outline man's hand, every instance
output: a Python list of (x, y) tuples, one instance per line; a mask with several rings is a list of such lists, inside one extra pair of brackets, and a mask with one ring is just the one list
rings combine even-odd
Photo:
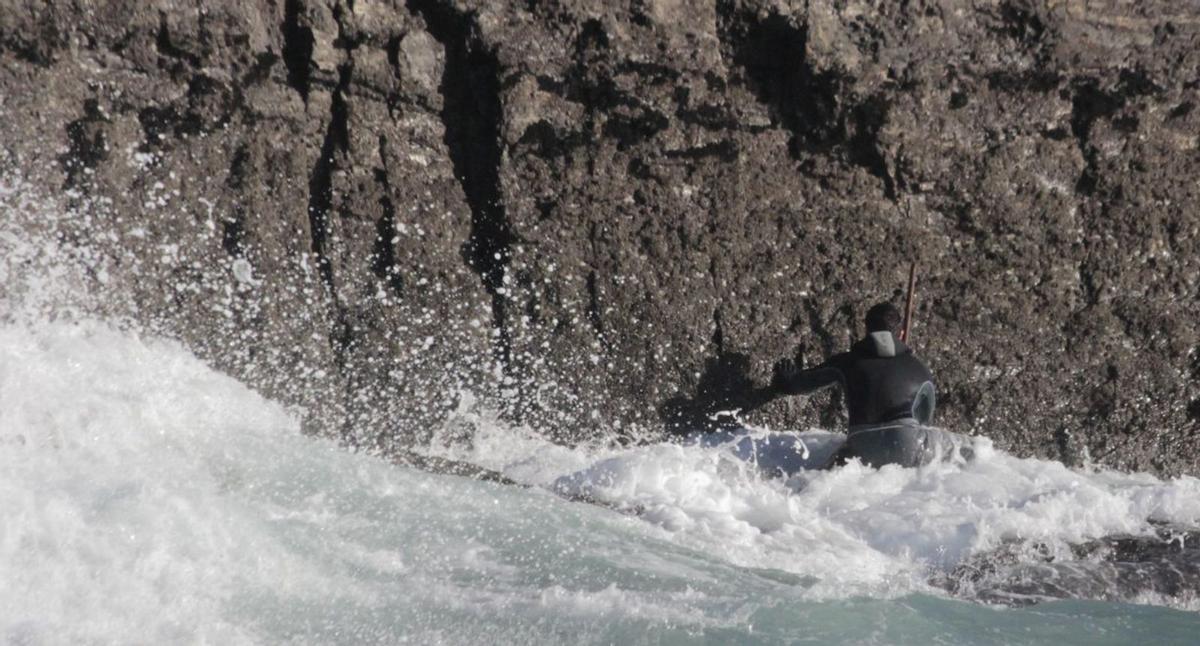
[(771, 384), (773, 388), (779, 389), (792, 380), (798, 373), (802, 371), (804, 363), (805, 345), (802, 343), (796, 347), (794, 354), (794, 358), (787, 358), (779, 360), (774, 364)]

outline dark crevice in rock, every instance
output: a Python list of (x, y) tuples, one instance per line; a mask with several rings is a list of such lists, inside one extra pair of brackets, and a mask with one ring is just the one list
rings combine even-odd
[(1099, 303), (1101, 292), (1101, 288), (1097, 283), (1090, 266), (1086, 263), (1081, 263), (1078, 272), (1081, 287), (1083, 294), (1083, 299), (1087, 306), (1093, 306)]
[[(395, 80), (400, 81), (404, 76), (401, 60), (401, 47), (403, 40), (403, 36), (394, 36), (388, 39), (384, 47), (385, 55)], [(402, 99), (399, 90), (388, 91), (384, 100), (390, 116), (394, 118), (400, 107)], [(431, 112), (434, 110), (423, 93), (414, 99), (417, 105)]]
[(159, 29), (156, 35), (155, 45), (158, 52), (165, 57), (182, 61), (193, 67), (200, 67), (202, 63), (199, 57), (178, 47), (171, 41), (166, 12), (161, 10), (160, 15)]
[(852, 111), (851, 126), (847, 145), (850, 162), (865, 168), (884, 183), (885, 196), (893, 201), (897, 198), (896, 183), (888, 169), (887, 162), (879, 146), (879, 132), (886, 120), (889, 107), (888, 102), (880, 95), (876, 95), (856, 106)]
[(1066, 128), (1060, 127), (1056, 127), (1054, 128), (1048, 128), (1043, 130), (1041, 134), (1048, 139), (1055, 141), (1063, 141), (1072, 136), (1070, 132)]
[(1090, 144), (1089, 139), (1093, 125), (1097, 119), (1108, 117), (1117, 112), (1123, 106), (1123, 100), (1118, 96), (1101, 91), (1096, 80), (1087, 79), (1077, 83), (1072, 99), (1071, 130), (1077, 142), (1085, 161), (1085, 166), (1076, 184), (1076, 192), (1085, 195), (1093, 195), (1098, 179), (1096, 175), (1096, 151)]
[[(635, 74), (644, 81), (637, 85), (659, 85), (672, 82), (679, 74), (662, 66), (649, 63), (628, 62), (617, 64), (612, 55), (608, 34), (600, 20), (592, 19), (583, 23), (575, 42), (573, 63), (562, 85), (539, 77), (539, 83), (545, 90), (557, 93), (569, 100), (584, 106), (585, 111), (581, 131), (583, 137), (601, 136), (614, 139), (619, 150), (626, 150), (649, 141), (670, 126), (670, 118), (635, 94), (619, 87), (615, 79), (622, 74)], [(589, 172), (594, 172), (594, 157), (589, 157)], [(588, 149), (594, 153), (595, 145)]]
[(381, 192), (380, 203), (383, 213), (376, 223), (376, 236), (372, 259), (372, 270), (377, 277), (384, 281), (397, 298), (403, 298), (404, 282), (395, 253), (395, 246), (397, 242), (396, 212), (387, 171), (385, 150), (387, 146), (386, 137), (381, 136), (379, 140), (380, 156), (385, 166), (375, 170), (375, 177)]
[(999, 10), (1004, 23), (1002, 30), (1004, 34), (1027, 46), (1034, 45), (1041, 41), (1046, 31), (1046, 26), (1036, 13), (1018, 3), (1012, 2), (1005, 2)]
[(758, 134), (768, 129), (766, 126), (761, 125), (744, 123), (739, 117), (731, 112), (728, 106), (713, 104), (701, 104), (693, 107), (689, 106), (681, 106), (676, 110), (675, 115), (681, 122), (691, 125), (695, 125), (714, 132), (745, 132), (753, 134)]
[(618, 150), (626, 150), (651, 139), (661, 132), (667, 129), (670, 123), (668, 117), (653, 109), (646, 107), (641, 107), (632, 114), (625, 114), (619, 111), (610, 114), (602, 129), (603, 135), (616, 141)]
[(66, 128), (69, 145), (68, 150), (57, 159), (67, 174), (64, 188), (69, 189), (79, 187), (83, 182), (83, 178), (108, 157), (108, 146), (104, 125), (108, 120), (103, 114), (96, 99), (88, 99), (83, 104), (84, 115), (68, 124)]
[[(584, 107), (584, 114), (579, 132), (583, 142), (594, 143), (594, 137), (606, 137), (615, 141), (619, 150), (627, 150), (649, 141), (670, 126), (670, 118), (645, 102), (642, 98), (618, 86), (615, 79), (622, 74), (634, 74), (644, 78), (644, 85), (658, 85), (670, 81), (671, 77), (662, 66), (628, 62), (618, 65), (613, 57), (608, 34), (600, 20), (590, 19), (582, 24), (574, 44), (573, 62), (562, 83), (539, 77), (539, 85), (546, 91), (557, 93), (567, 99)], [(588, 148), (589, 173), (595, 172), (595, 145)]]
[(245, 73), (240, 80), (239, 87), (239, 91), (251, 86), (257, 85), (269, 79), (273, 67), (280, 60), (278, 56), (271, 52), (263, 52), (255, 55), (254, 63)]
[(447, 3), (430, 0), (409, 0), (408, 9), (424, 19), (429, 33), (445, 47), (445, 65), (441, 86), (443, 101), (442, 119), (445, 126), (445, 140), (456, 175), (460, 180), (472, 216), (470, 236), (462, 251), (465, 261), (480, 277), (492, 300), (493, 323), (497, 339), (495, 357), (506, 368), (509, 364), (510, 343), (505, 314), (504, 279), (514, 238), (502, 198), (500, 181), (502, 108), (500, 98), (500, 65), (494, 53), (485, 46), (474, 32), (471, 14), (460, 13)]
[(144, 108), (138, 111), (137, 116), (140, 125), (143, 131), (143, 141), (139, 148), (140, 152), (149, 152), (159, 147), (170, 137), (185, 134), (196, 134), (203, 130), (202, 123), (193, 115), (181, 114), (174, 105), (164, 105)]
[[(245, 253), (244, 241), (245, 229), (245, 208), (240, 200), (235, 200), (231, 211), (231, 215), (225, 219), (222, 225), (222, 246), (228, 255), (235, 258), (242, 257)], [(245, 178), (248, 172), (249, 156), (247, 145), (242, 145), (237, 150), (231, 163), (228, 179), (226, 183), (234, 195), (244, 194), (245, 188)]]
[(642, 77), (649, 85), (660, 85), (675, 84), (683, 75), (679, 70), (663, 65), (650, 62), (626, 60), (615, 66), (618, 74), (632, 73)]
[(735, 2), (724, 0), (717, 2), (719, 32), (724, 59), (745, 74), (744, 81), (762, 104), (768, 107), (772, 121), (793, 133), (791, 152), (796, 155), (802, 145), (827, 146), (836, 139), (839, 107), (837, 80), (832, 74), (815, 72), (806, 57), (807, 26), (795, 24), (787, 17), (774, 13), (762, 20), (756, 13), (739, 8)]
[(604, 332), (600, 310), (598, 289), (597, 282), (597, 272), (593, 270), (589, 272), (586, 281), (586, 287), (589, 299), (588, 304), (588, 318), (597, 336), (602, 336)]
[(35, 5), (29, 5), (35, 19), (35, 24), (27, 25), (23, 28), (14, 28), (10, 25), (0, 25), (0, 55), (7, 51), (12, 52), (18, 59), (40, 67), (49, 67), (57, 61), (59, 51), (69, 47), (72, 30), (59, 28), (56, 12), (51, 10), (52, 5), (45, 2), (46, 6), (39, 11)]
[(37, 66), (48, 67), (52, 64), (50, 55), (34, 44), (22, 42), (14, 40), (0, 40), (0, 54), (7, 52), (12, 52), (17, 59)]
[(306, 102), (310, 91), (312, 70), (311, 61), (315, 40), (312, 29), (302, 23), (301, 16), (305, 9), (301, 0), (286, 0), (285, 5), (285, 17), (282, 26), (284, 41), (282, 52), (287, 72), (288, 85), (296, 90)]
[(222, 231), (222, 245), (228, 255), (235, 258), (242, 257), (245, 251), (243, 242), (245, 230), (245, 211), (241, 205), (235, 205), (230, 216), (223, 222)]
[(1022, 71), (1015, 71), (1003, 70), (990, 72), (985, 76), (989, 89), (999, 92), (1014, 93), (1033, 92), (1048, 93), (1057, 90), (1060, 86), (1063, 80), (1059, 74), (1051, 70), (1033, 69)]
[(718, 307), (713, 310), (713, 327), (712, 342), (718, 355), (724, 354), (725, 348), (725, 341), (722, 320), (721, 309)]
[(147, 152), (177, 144), (177, 140), (219, 130), (228, 125), (243, 106), (244, 98), (240, 88), (231, 88), (228, 84), (201, 73), (191, 75), (187, 83), (187, 91), (183, 99), (169, 103), (142, 108), (136, 113), (145, 137), (139, 150)]
[[(331, 11), (338, 28), (338, 34), (332, 43), (333, 47), (340, 49), (348, 53), (358, 48), (364, 40), (364, 35), (357, 27), (353, 19), (346, 20), (347, 8), (352, 16), (354, 12), (354, 4), (352, 0), (346, 0), (345, 9), (341, 3), (335, 5)], [(366, 89), (371, 86), (367, 85), (360, 85), (357, 89)]]
[(832, 71), (817, 71), (807, 57), (808, 27), (778, 13), (772, 13), (764, 18), (730, 0), (719, 0), (717, 4), (719, 36), (723, 58), (733, 64), (734, 74), (744, 74), (743, 81), (768, 110), (772, 122), (792, 133), (789, 150), (793, 158), (800, 160), (807, 154), (839, 156), (847, 162), (864, 168), (882, 181), (885, 194), (889, 199), (896, 200), (896, 184), (877, 139), (891, 105), (881, 93), (856, 103), (849, 90), (850, 80)]
[(565, 84), (566, 97), (578, 102), (592, 110), (612, 108), (625, 102), (626, 97), (612, 83), (610, 74), (603, 73), (609, 66), (609, 39), (601, 21), (592, 18), (581, 25), (574, 46), (574, 63)]
[(349, 145), (348, 112), (345, 95), (348, 89), (353, 63), (347, 63), (340, 69), (338, 87), (332, 95), (330, 118), (320, 153), (310, 174), (307, 212), (311, 238), (311, 249), (316, 259), (319, 274), (328, 291), (334, 314), (334, 328), (331, 332), (331, 342), (336, 359), (341, 367), (345, 360), (345, 352), (352, 341), (345, 313), (339, 304), (332, 261), (329, 248), (330, 220), (333, 208), (333, 194), (332, 185), (335, 156), (347, 153)]
[[(329, 118), (319, 154), (310, 173), (307, 212), (311, 239), (310, 248), (316, 260), (319, 275), (327, 293), (331, 322), (329, 341), (336, 367), (343, 377), (347, 377), (347, 365), (354, 342), (354, 333), (351, 317), (339, 293), (331, 247), (332, 217), (335, 212), (334, 195), (334, 173), (339, 164), (344, 164), (350, 148), (350, 109), (347, 101), (354, 69), (353, 51), (357, 45), (339, 36), (334, 43), (345, 52), (345, 59), (338, 68), (336, 83), (331, 92)], [(360, 444), (354, 424), (356, 419), (352, 415), (345, 418), (340, 433), (342, 440), (353, 447)], [(306, 98), (311, 87), (308, 72), (288, 81)], [(298, 54), (294, 43), (292, 51), (284, 56), (290, 72), (300, 70), (299, 64), (302, 54)], [(354, 393), (348, 390), (344, 392), (346, 411), (355, 411)], [(289, 24), (298, 25), (298, 18), (293, 12), (299, 12), (300, 7), (289, 2)], [(343, 17), (340, 5), (332, 11), (341, 34)], [(301, 37), (300, 50), (311, 46), (311, 41)], [(304, 55), (311, 55), (310, 47)], [(311, 38), (311, 30), (306, 37)]]
[(1076, 192), (1081, 195), (1094, 196), (1098, 183), (1098, 161), (1097, 152), (1090, 139), (1094, 124), (1101, 119), (1113, 119), (1113, 128), (1127, 132), (1135, 131), (1138, 123), (1132, 118), (1115, 118), (1131, 99), (1156, 93), (1160, 90), (1145, 73), (1135, 70), (1122, 70), (1118, 82), (1112, 90), (1103, 90), (1096, 78), (1081, 78), (1074, 81), (1072, 95), (1071, 130), (1078, 143), (1079, 149), (1085, 160), (1085, 167), (1077, 181)]
[(1181, 103), (1171, 110), (1168, 115), (1168, 118), (1172, 120), (1184, 118), (1191, 113), (1194, 108), (1194, 104), (1190, 101), (1186, 101)]
[(1187, 408), (1187, 414), (1189, 419), (1193, 422), (1200, 422), (1200, 397), (1195, 399), (1191, 400)]
[(632, 21), (635, 25), (642, 27), (650, 27), (652, 23), (647, 5), (647, 0), (631, 0), (629, 9)]
[(584, 136), (578, 132), (564, 133), (560, 132), (543, 119), (526, 127), (521, 136), (514, 147), (524, 149), (537, 156), (548, 159), (562, 158), (586, 144)]
[(394, 36), (389, 38), (384, 48), (387, 60), (397, 78), (401, 78), (401, 62), (400, 58), (401, 50), (402, 36)]

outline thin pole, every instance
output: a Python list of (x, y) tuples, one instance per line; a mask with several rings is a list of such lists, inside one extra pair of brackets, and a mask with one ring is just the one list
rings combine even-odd
[(912, 324), (913, 304), (915, 291), (916, 269), (915, 260), (910, 266), (904, 315), (903, 325), (900, 334), (900, 341), (907, 343), (910, 335), (910, 329)]

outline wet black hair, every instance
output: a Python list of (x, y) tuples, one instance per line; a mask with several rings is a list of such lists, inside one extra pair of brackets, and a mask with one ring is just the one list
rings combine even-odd
[(868, 333), (882, 331), (888, 331), (894, 335), (898, 334), (902, 323), (902, 318), (898, 309), (888, 301), (872, 306), (868, 311), (865, 318), (865, 322)]

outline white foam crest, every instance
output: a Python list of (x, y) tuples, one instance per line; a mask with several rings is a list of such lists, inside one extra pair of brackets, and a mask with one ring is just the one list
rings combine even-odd
[(457, 407), (442, 426), (434, 431), (430, 444), (422, 449), (431, 455), (469, 462), (492, 470), (501, 472), (522, 483), (549, 487), (561, 475), (584, 469), (605, 455), (613, 454), (614, 450), (601, 442), (570, 447), (551, 442), (533, 429), (503, 421), (498, 411), (490, 408), (468, 391), (456, 393)]
[[(297, 421), (283, 409), (209, 368), (175, 343), (137, 337), (99, 323), (0, 326), (0, 581), (0, 633), (16, 643), (101, 643), (206, 641), (220, 643), (261, 643), (265, 635), (327, 635), (313, 640), (356, 641), (344, 630), (379, 629), (385, 637), (405, 633), (405, 621), (431, 621), (429, 608), (469, 607), (476, 596), (497, 597), (453, 581), (460, 574), (482, 581), (512, 575), (511, 568), (489, 556), (489, 547), (469, 535), (420, 535), (443, 521), (452, 525), (477, 512), (482, 503), (433, 479), (302, 436)], [(425, 616), (402, 615), (366, 621), (361, 615), (382, 606), (425, 609)], [(327, 608), (335, 615), (316, 621), (308, 616), (314, 607)], [(433, 593), (435, 602), (418, 602)]]
[(176, 639), (181, 633), (223, 640), (247, 637), (212, 618), (217, 600), (227, 591), (232, 562), (250, 568), (270, 566), (271, 554), (247, 554), (245, 542), (255, 537), (230, 531), (222, 510), (204, 507), (204, 495), (218, 496), (237, 474), (221, 465), (223, 454), (233, 451), (238, 438), (280, 426), (294, 432), (295, 424), (277, 407), (264, 403), (238, 383), (212, 372), (179, 348), (143, 343), (104, 327), (44, 324), (42, 334), (14, 326), (0, 329), (0, 472), (0, 517), (6, 519), (0, 532), (0, 577), (6, 581), (3, 604), (10, 620), (25, 621), (17, 632), (70, 626), (91, 637), (122, 638), (107, 631), (149, 611), (147, 640)]

